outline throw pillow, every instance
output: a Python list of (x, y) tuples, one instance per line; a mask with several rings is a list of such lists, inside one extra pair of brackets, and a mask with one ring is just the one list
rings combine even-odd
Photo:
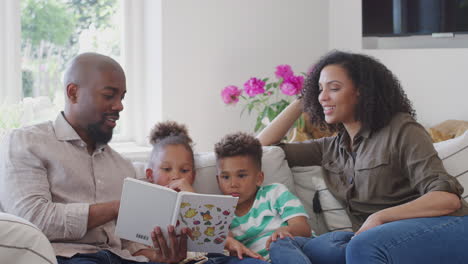
[(323, 179), (324, 171), (321, 166), (310, 166), (308, 167), (292, 167), (292, 172), (297, 194), (303, 203), (308, 213), (311, 218), (309, 223), (317, 234), (321, 234), (332, 231), (352, 231), (352, 225), (348, 215), (344, 207), (329, 191)]
[(468, 121), (454, 120), (448, 120), (428, 129), (428, 131), (431, 136), (433, 140), (433, 142), (439, 142), (454, 138), (460, 136), (466, 131), (468, 130)]
[(439, 156), (443, 162), (444, 166), (448, 173), (455, 177), (461, 184), (464, 188), (464, 192), (462, 196), (467, 202), (468, 200), (468, 137), (468, 130), (463, 135), (446, 141), (439, 142), (434, 144), (434, 146), (437, 151)]

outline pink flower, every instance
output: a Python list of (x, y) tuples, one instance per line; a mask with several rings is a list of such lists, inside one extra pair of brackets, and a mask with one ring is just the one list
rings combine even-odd
[(224, 88), (221, 93), (222, 100), (223, 100), (225, 104), (235, 104), (239, 101), (239, 97), (242, 93), (242, 89), (241, 91), (237, 86), (231, 85)]
[(294, 74), (293, 73), (293, 72), (290, 65), (284, 64), (286, 65), (279, 65), (276, 67), (276, 71), (275, 74), (278, 79), (283, 78), (281, 79), (285, 80)]
[(303, 76), (295, 76), (293, 75), (288, 78), (281, 84), (280, 89), (282, 93), (290, 96), (298, 94), (301, 90), (303, 86), (304, 78)]
[(265, 88), (265, 82), (259, 79), (255, 78), (250, 78), (244, 85), (244, 89), (248, 96), (253, 97), (257, 95), (257, 94), (261, 94), (265, 92), (264, 86)]

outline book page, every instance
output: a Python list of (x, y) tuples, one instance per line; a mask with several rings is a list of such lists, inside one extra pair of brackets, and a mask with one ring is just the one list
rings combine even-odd
[(177, 198), (177, 192), (165, 187), (143, 181), (130, 178), (126, 178), (124, 182), (120, 206), (119, 215), (117, 220), (116, 233), (119, 237), (129, 240), (152, 246), (151, 233), (155, 226), (160, 226), (165, 236), (167, 237), (167, 226), (177, 224), (172, 222), (174, 210)]
[(188, 251), (198, 252), (221, 253), (223, 252), (225, 241), (229, 231), (229, 227), (233, 218), (238, 198), (236, 197), (221, 195), (210, 195), (184, 192), (179, 193), (180, 201), (177, 223), (182, 227), (189, 227), (192, 231), (193, 240), (188, 238)]

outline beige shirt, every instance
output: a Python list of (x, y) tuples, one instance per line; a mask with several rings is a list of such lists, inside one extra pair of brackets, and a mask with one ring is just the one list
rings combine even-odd
[[(408, 114), (398, 113), (387, 126), (373, 133), (368, 129), (362, 129), (355, 137), (351, 151), (348, 146), (350, 141), (349, 136), (345, 131), (334, 137), (323, 138), (307, 142), (281, 145), (285, 151), (289, 166), (304, 166), (319, 165), (327, 172), (324, 179), (331, 193), (345, 205), (353, 225), (353, 230), (358, 230), (369, 215), (380, 210), (409, 202), (431, 191), (444, 191), (456, 194), (460, 196), (463, 192), (463, 188), (457, 180), (447, 173), (433, 146), (430, 136), (423, 127)], [(462, 207), (450, 215), (468, 215), (468, 205), (462, 198)]]
[(148, 261), (145, 257), (134, 258), (130, 254), (146, 246), (119, 239), (115, 234), (115, 220), (87, 231), (88, 214), (90, 204), (119, 200), (121, 196), (123, 179), (127, 177), (135, 177), (135, 171), (131, 163), (123, 158), (107, 145), (98, 146), (91, 156), (88, 152), (85, 143), (60, 113), (54, 123), (51, 121), (32, 126), (14, 130), (4, 139), (0, 151), (0, 210), (22, 217), (30, 221), (40, 228), (52, 243), (56, 255), (70, 257), (77, 253), (91, 253), (106, 249), (126, 259), (141, 261)]

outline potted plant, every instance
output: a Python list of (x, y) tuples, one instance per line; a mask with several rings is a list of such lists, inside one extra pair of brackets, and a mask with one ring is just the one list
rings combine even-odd
[[(241, 115), (246, 111), (250, 114), (255, 113), (257, 116), (254, 131), (257, 132), (264, 128), (267, 125), (292, 102), (295, 97), (300, 94), (303, 87), (304, 79), (305, 74), (295, 75), (290, 65), (277, 65), (275, 73), (275, 79), (265, 78), (262, 79), (254, 77), (251, 78), (244, 83), (243, 90), (234, 85), (226, 86), (221, 92), (221, 96), (224, 103), (228, 105), (236, 105), (241, 99), (244, 103)], [(294, 130), (303, 131), (305, 123), (302, 115), (293, 126)]]

